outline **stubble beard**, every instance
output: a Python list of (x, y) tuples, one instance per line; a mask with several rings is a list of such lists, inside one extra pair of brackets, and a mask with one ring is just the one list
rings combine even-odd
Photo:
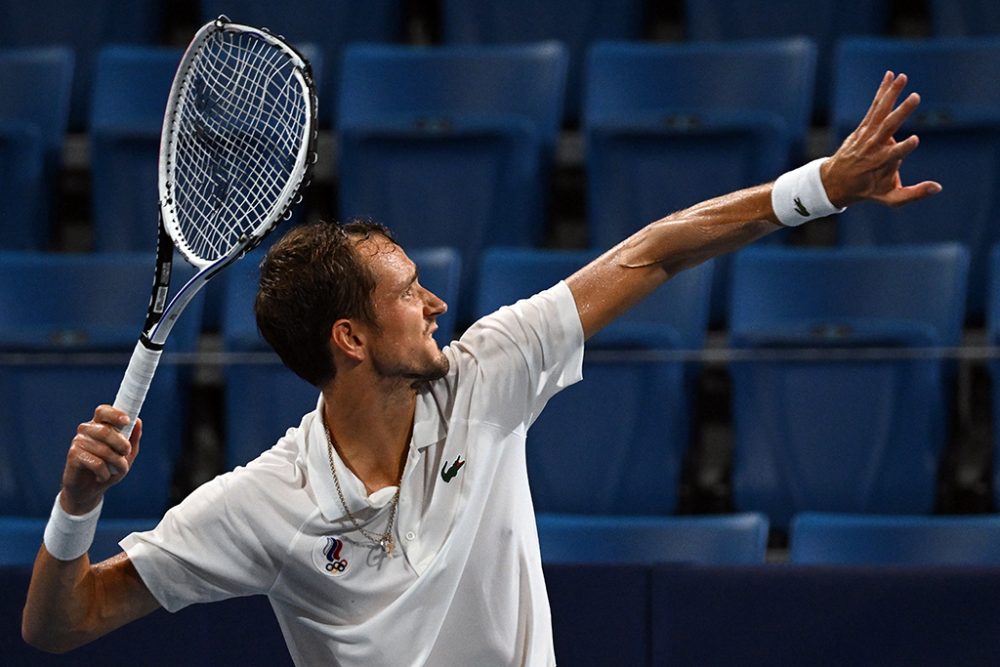
[(374, 359), (374, 369), (381, 377), (388, 380), (393, 378), (401, 380), (414, 387), (443, 378), (447, 375), (450, 369), (450, 362), (448, 357), (438, 348), (436, 357), (419, 366), (410, 366), (401, 364), (395, 365), (384, 364), (379, 359)]

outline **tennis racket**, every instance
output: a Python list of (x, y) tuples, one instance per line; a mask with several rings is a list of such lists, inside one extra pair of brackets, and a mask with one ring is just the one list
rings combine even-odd
[[(280, 38), (265, 31), (231, 22), (224, 15), (200, 28), (181, 59), (169, 94), (161, 135), (159, 157), (159, 225), (154, 282), (143, 330), (125, 373), (113, 406), (129, 414), (130, 422), (122, 431), (128, 438), (151, 384), (165, 341), (178, 317), (194, 296), (209, 280), (256, 246), (298, 203), (316, 157), (316, 96), (309, 63)], [(174, 248), (199, 271), (168, 300)]]

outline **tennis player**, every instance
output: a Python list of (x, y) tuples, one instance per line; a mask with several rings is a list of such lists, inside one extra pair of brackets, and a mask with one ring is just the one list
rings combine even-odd
[(316, 409), (255, 461), (204, 484), (166, 514), (156, 529), (124, 538), (122, 554), (95, 565), (86, 557), (106, 489), (124, 479), (140, 451), (141, 422), (127, 441), (117, 430), (127, 418), (109, 406), (98, 407), (91, 421), (81, 424), (70, 446), (61, 486), (36, 562), (21, 628), (26, 641), (49, 652), (70, 650), (160, 607), (174, 612), (190, 604), (254, 594), (269, 596), (296, 665), (554, 665), (550, 618), (525, 465), (525, 433), (551, 396), (580, 379), (584, 341), (678, 272), (752, 242), (780, 228), (835, 213), (864, 200), (897, 206), (940, 192), (936, 181), (902, 186), (898, 167), (919, 142), (915, 135), (897, 142), (893, 137), (920, 101), (913, 93), (897, 105), (907, 77), (888, 72), (862, 122), (833, 155), (782, 175), (776, 181), (709, 200), (650, 224), (556, 286), (477, 321), (458, 341), (441, 351), (431, 336), (446, 305), (420, 284), (417, 268), (381, 225), (362, 223), (297, 226), (272, 248), (263, 262), (256, 310), (260, 331), (292, 370), (321, 389)]

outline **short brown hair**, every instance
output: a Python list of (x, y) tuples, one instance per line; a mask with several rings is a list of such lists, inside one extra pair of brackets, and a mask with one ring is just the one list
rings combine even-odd
[(335, 377), (335, 367), (329, 345), (332, 324), (339, 319), (352, 317), (376, 327), (372, 296), (375, 286), (375, 278), (367, 263), (359, 260), (355, 241), (378, 234), (394, 242), (391, 233), (385, 226), (371, 220), (355, 219), (347, 223), (312, 223), (295, 226), (268, 251), (260, 265), (260, 283), (255, 302), (255, 315), (260, 333), (292, 371), (315, 386), (321, 387)]

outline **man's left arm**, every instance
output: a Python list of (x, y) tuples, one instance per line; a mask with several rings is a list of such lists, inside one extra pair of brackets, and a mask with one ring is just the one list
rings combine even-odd
[[(589, 338), (677, 273), (721, 254), (737, 250), (783, 227), (788, 218), (784, 211), (776, 212), (772, 200), (775, 182), (749, 188), (708, 200), (652, 223), (611, 249), (567, 279), (580, 315), (585, 337)], [(829, 204), (838, 209), (862, 201), (873, 201), (892, 206), (899, 206), (940, 192), (941, 185), (931, 180), (909, 186), (902, 186), (899, 169), (904, 158), (917, 147), (919, 140), (915, 135), (898, 142), (892, 137), (920, 102), (919, 96), (913, 92), (896, 107), (896, 102), (907, 82), (906, 75), (887, 72), (864, 118), (833, 155), (819, 166), (820, 186)], [(796, 198), (796, 211), (802, 206)]]

